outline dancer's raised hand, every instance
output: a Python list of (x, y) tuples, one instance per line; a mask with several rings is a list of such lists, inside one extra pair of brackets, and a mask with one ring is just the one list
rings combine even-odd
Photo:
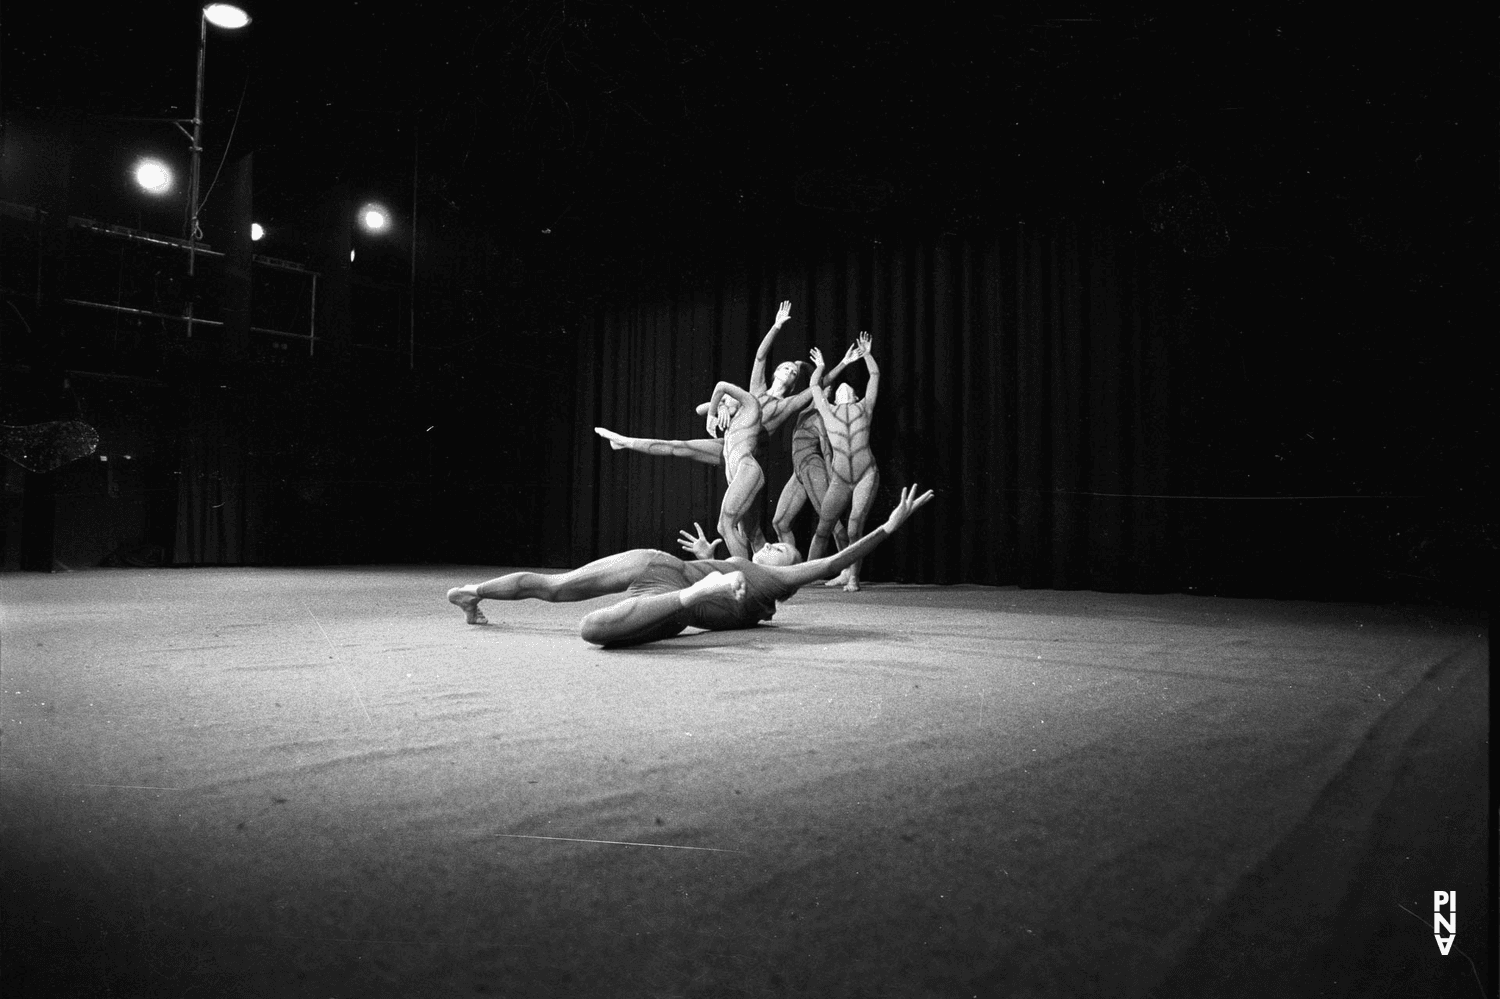
[(699, 522), (694, 522), (694, 526), (697, 532), (696, 537), (685, 530), (681, 530), (679, 544), (686, 551), (691, 552), (698, 560), (707, 560), (715, 557), (717, 546), (722, 543), (722, 539), (716, 538), (711, 541), (707, 538)]
[(914, 483), (902, 490), (900, 499), (891, 512), (885, 525), (887, 533), (894, 533), (914, 511), (929, 502), (935, 494), (930, 490), (916, 496), (917, 485)]

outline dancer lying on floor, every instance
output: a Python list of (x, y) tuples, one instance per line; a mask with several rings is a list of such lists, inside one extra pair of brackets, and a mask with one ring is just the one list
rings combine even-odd
[(688, 562), (658, 550), (637, 549), (597, 560), (575, 570), (554, 574), (516, 572), (484, 582), (450, 589), (447, 599), (462, 609), (469, 624), (488, 624), (478, 604), (483, 600), (538, 599), (553, 602), (585, 600), (613, 593), (629, 593), (624, 600), (586, 615), (581, 624), (581, 638), (596, 645), (633, 645), (671, 637), (689, 626), (715, 631), (750, 627), (775, 615), (777, 601), (788, 599), (802, 586), (837, 575), (845, 567), (864, 557), (934, 496), (930, 490), (917, 496), (915, 485), (902, 490), (899, 502), (882, 525), (834, 556), (799, 564), (796, 549), (780, 543), (760, 547), (751, 560), (735, 556), (722, 560), (712, 558), (718, 539), (708, 542), (700, 526), (696, 537), (682, 530), (681, 546), (698, 557)]

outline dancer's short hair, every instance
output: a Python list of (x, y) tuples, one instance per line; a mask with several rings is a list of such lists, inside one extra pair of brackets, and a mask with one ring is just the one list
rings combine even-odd
[(807, 366), (806, 362), (796, 361), (785, 361), (778, 365), (774, 372), (777, 377), (783, 370), (790, 369), (790, 372), (787, 378), (788, 385), (795, 384), (802, 372), (803, 368)]
[(752, 560), (758, 564), (769, 566), (788, 566), (797, 564), (803, 561), (803, 556), (793, 545), (783, 542), (778, 542), (765, 545), (754, 553)]

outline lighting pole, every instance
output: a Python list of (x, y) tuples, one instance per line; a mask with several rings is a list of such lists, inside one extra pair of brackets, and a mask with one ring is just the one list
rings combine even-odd
[(199, 224), (200, 168), (202, 145), (202, 115), (207, 29), (210, 22), (223, 29), (236, 30), (250, 23), (250, 17), (240, 8), (225, 3), (210, 3), (200, 10), (199, 41), (198, 45), (194, 115), (192, 120), (189, 197), (188, 257), (189, 296), (185, 308), (186, 336), (191, 339), (193, 332), (195, 302), (196, 249), (200, 234)]

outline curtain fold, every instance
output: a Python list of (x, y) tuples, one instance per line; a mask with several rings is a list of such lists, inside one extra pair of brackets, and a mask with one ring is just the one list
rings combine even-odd
[(250, 444), (249, 426), (251, 402), (244, 398), (225, 398), (206, 388), (192, 391), (186, 405), (187, 422), (180, 432), (180, 458), (175, 542), (172, 551), (172, 564), (184, 566), (258, 564), (268, 556), (265, 541), (268, 477)]

